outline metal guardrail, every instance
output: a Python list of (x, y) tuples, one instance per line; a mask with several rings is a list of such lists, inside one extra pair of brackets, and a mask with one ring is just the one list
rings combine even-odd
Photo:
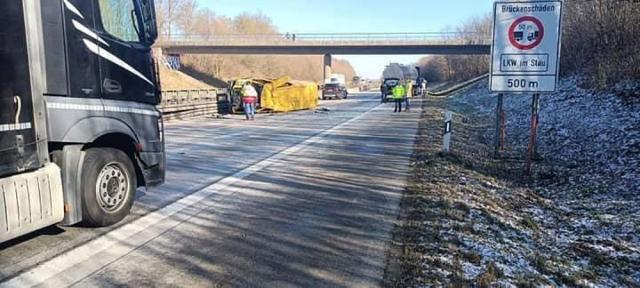
[(488, 77), (490, 75), (488, 74), (484, 74), (482, 75), (477, 77), (458, 84), (452, 87), (439, 91), (433, 92), (429, 92), (429, 95), (438, 97), (445, 96), (452, 93), (468, 87)]
[(214, 116), (218, 114), (220, 105), (224, 105), (224, 101), (227, 93), (226, 89), (195, 89), (191, 90), (168, 90), (162, 92), (162, 101), (158, 108), (162, 113), (165, 120), (184, 119), (207, 116)]
[(175, 34), (160, 41), (158, 46), (196, 45), (239, 46), (245, 45), (249, 46), (272, 45), (300, 46), (311, 45), (420, 45), (429, 44), (438, 45), (443, 44), (452, 45), (456, 44), (461, 45), (480, 45), (491, 44), (491, 37), (482, 33), (474, 32), (419, 32), (415, 33), (310, 33), (288, 34), (236, 34), (214, 35), (180, 34)]

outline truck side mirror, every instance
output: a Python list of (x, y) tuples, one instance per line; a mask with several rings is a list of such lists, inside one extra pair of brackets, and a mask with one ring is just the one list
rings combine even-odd
[(158, 33), (157, 29), (155, 7), (154, 0), (139, 0), (140, 13), (142, 17), (143, 27), (143, 31), (145, 44), (147, 44), (150, 46), (156, 41), (158, 37)]

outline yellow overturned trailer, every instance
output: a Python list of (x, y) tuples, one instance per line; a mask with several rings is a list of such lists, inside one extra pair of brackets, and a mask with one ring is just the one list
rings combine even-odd
[(287, 112), (301, 110), (312, 109), (318, 107), (318, 87), (316, 83), (305, 81), (293, 80), (288, 75), (274, 80), (254, 79), (238, 79), (231, 82), (229, 90), (231, 94), (230, 101), (231, 101), (232, 113), (242, 110), (242, 101), (240, 92), (243, 85), (248, 84), (253, 85), (259, 93), (257, 108), (262, 111), (281, 112)]

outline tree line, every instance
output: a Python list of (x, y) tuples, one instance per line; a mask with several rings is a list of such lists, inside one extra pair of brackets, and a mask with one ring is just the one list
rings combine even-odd
[[(430, 82), (457, 81), (470, 79), (488, 72), (490, 59), (485, 55), (444, 55), (440, 56), (430, 56), (421, 58), (416, 65), (421, 68), (421, 76), (426, 78)], [(467, 43), (481, 43), (491, 38), (492, 26), (492, 14), (487, 14), (480, 17), (474, 17), (454, 28), (448, 27), (444, 30), (456, 32), (450, 37), (454, 40), (461, 40)]]
[[(210, 9), (206, 7), (200, 7), (195, 0), (156, 0), (157, 18), (161, 40), (179, 38), (185, 35), (197, 35), (204, 38), (209, 37), (213, 39), (219, 35), (258, 34), (282, 34), (267, 15), (260, 13), (245, 13), (232, 17), (217, 15)], [(229, 79), (241, 77), (266, 78), (275, 78), (288, 75), (296, 79), (321, 82), (323, 77), (323, 56), (281, 56), (259, 55), (185, 55), (181, 57), (183, 65), (189, 68), (222, 79)], [(333, 72), (344, 74), (350, 80), (355, 74), (355, 70), (347, 60), (333, 59)]]
[[(590, 88), (603, 89), (609, 87), (623, 80), (640, 79), (640, 2), (633, 0), (564, 0), (563, 29), (560, 67), (562, 76), (580, 76), (581, 85)], [(488, 72), (490, 63), (489, 56), (431, 56), (420, 59), (417, 64), (422, 70), (422, 75), (430, 81), (456, 81), (470, 79)], [(481, 17), (472, 18), (455, 28), (456, 38), (471, 42), (480, 38), (491, 39), (492, 15), (487, 14)]]

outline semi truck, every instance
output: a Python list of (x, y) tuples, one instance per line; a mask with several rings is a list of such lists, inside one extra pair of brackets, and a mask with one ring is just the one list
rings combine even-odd
[(414, 67), (397, 63), (391, 63), (384, 69), (383, 74), (381, 88), (381, 94), (382, 102), (387, 102), (391, 94), (391, 90), (396, 86), (404, 83), (408, 80), (416, 81), (418, 77), (419, 73)]
[(138, 188), (159, 185), (165, 181), (165, 159), (162, 118), (156, 106), (160, 101), (159, 77), (151, 48), (157, 37), (154, 3), (150, 0), (9, 0), (0, 3), (0, 243), (51, 225), (82, 225), (100, 227), (115, 224), (129, 214)]

